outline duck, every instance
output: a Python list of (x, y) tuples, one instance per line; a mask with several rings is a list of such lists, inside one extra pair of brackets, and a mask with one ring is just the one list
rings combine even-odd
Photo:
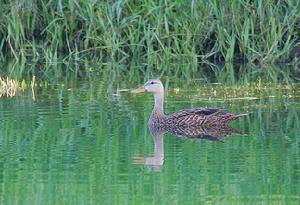
[(133, 90), (132, 93), (140, 93), (145, 92), (152, 93), (154, 97), (154, 106), (150, 117), (148, 122), (148, 126), (151, 127), (162, 128), (171, 131), (175, 129), (184, 129), (202, 126), (225, 126), (233, 121), (238, 119), (242, 116), (248, 115), (246, 114), (237, 114), (229, 113), (219, 108), (192, 108), (186, 109), (167, 115), (164, 112), (164, 87), (162, 82), (158, 79), (151, 79), (146, 82), (143, 87), (138, 88)]

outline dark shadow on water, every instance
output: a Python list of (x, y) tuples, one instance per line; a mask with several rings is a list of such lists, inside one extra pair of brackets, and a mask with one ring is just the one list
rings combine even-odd
[(164, 163), (164, 135), (166, 132), (176, 136), (177, 137), (182, 138), (188, 140), (203, 140), (219, 142), (224, 143), (224, 138), (231, 136), (243, 136), (245, 135), (231, 127), (227, 125), (219, 125), (217, 126), (208, 126), (190, 127), (171, 129), (158, 128), (149, 126), (149, 129), (153, 139), (154, 144), (154, 148), (153, 155), (146, 157), (135, 157), (133, 161), (134, 164), (141, 164), (146, 165), (149, 170), (155, 172), (160, 172), (161, 168)]

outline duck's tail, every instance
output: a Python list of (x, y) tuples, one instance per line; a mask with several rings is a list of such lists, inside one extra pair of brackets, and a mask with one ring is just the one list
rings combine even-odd
[(229, 123), (233, 121), (238, 119), (243, 116), (248, 116), (248, 114), (231, 114), (228, 118), (224, 120), (225, 123)]
[(248, 116), (249, 114), (244, 113), (242, 114), (238, 114), (236, 115), (237, 117)]

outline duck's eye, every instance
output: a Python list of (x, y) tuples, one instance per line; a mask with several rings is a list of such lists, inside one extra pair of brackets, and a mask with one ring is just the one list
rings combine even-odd
[(153, 81), (149, 84), (155, 84)]

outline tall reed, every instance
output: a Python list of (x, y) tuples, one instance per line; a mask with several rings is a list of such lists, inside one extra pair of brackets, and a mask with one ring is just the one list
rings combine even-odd
[[(262, 1), (237, 0), (221, 1), (217, 0), (179, 1), (158, 0), (132, 1), (116, 0), (112, 1), (54, 0), (20, 0), (0, 0), (0, 60), (5, 61), (12, 59), (21, 66), (10, 67), (11, 72), (36, 74), (40, 71), (47, 72), (49, 65), (72, 62), (81, 63), (88, 59), (96, 59), (104, 63), (115, 62), (125, 64), (137, 59), (144, 65), (156, 67), (171, 63), (191, 63), (190, 69), (197, 69), (199, 62), (224, 61), (230, 62), (243, 61), (264, 63), (271, 62), (287, 62), (291, 60), (289, 54), (292, 49), (300, 45), (300, 34), (299, 30), (300, 14), (300, 4), (298, 0), (272, 0)], [(67, 72), (78, 71), (79, 67), (68, 67)], [(33, 63), (42, 63), (43, 66), (32, 67)]]

